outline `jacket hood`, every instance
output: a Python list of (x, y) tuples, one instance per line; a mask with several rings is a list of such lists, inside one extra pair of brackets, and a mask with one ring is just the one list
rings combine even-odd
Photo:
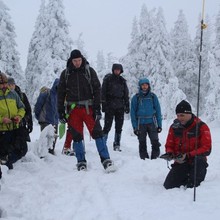
[(146, 78), (141, 78), (139, 81), (139, 87), (141, 87), (141, 85), (146, 83), (149, 84), (150, 87), (150, 83), (148, 79)]

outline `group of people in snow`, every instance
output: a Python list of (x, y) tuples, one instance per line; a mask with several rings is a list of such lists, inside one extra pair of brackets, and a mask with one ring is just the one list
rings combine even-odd
[[(133, 130), (139, 141), (139, 155), (141, 159), (155, 159), (159, 157), (168, 161), (174, 161), (164, 183), (164, 187), (168, 189), (181, 186), (190, 187), (199, 186), (201, 182), (205, 179), (208, 165), (206, 157), (211, 153), (211, 135), (208, 126), (192, 113), (191, 105), (183, 99), (176, 107), (176, 113), (177, 117), (169, 129), (165, 147), (166, 154), (160, 155), (160, 144), (158, 135), (162, 130), (162, 120), (160, 104), (157, 95), (151, 91), (150, 81), (146, 78), (141, 78), (138, 85), (140, 90), (131, 99), (131, 104), (129, 101), (129, 91), (126, 80), (122, 77), (123, 65), (116, 63), (112, 65), (112, 72), (105, 76), (101, 85), (96, 72), (89, 64), (80, 51), (75, 49), (70, 54), (66, 67), (62, 72), (59, 79), (55, 79), (52, 88), (40, 93), (34, 108), (35, 116), (43, 130), (47, 125), (52, 124), (57, 135), (58, 123), (67, 124), (68, 129), (66, 133), (66, 138), (62, 153), (69, 155), (75, 155), (77, 160), (77, 168), (79, 171), (87, 169), (87, 162), (85, 154), (84, 138), (83, 129), (85, 124), (95, 142), (100, 159), (104, 169), (108, 172), (115, 172), (115, 166), (111, 159), (107, 145), (108, 135), (115, 120), (115, 131), (113, 143), (113, 151), (122, 151), (120, 144), (124, 119), (124, 114), (130, 114)], [(1, 104), (0, 111), (0, 157), (10, 169), (15, 161), (24, 156), (27, 151), (27, 145), (23, 145), (25, 149), (23, 153), (15, 156), (16, 147), (15, 143), (21, 132), (23, 123), (25, 131), (26, 142), (33, 126), (30, 108), (26, 106), (25, 101), (19, 98), (18, 94), (8, 84), (9, 80), (4, 73), (0, 73), (0, 100)], [(149, 157), (147, 149), (147, 134), (151, 143), (151, 153)], [(54, 154), (56, 137), (53, 144), (48, 152)], [(101, 110), (104, 114), (104, 125), (103, 130), (100, 121), (102, 115)]]

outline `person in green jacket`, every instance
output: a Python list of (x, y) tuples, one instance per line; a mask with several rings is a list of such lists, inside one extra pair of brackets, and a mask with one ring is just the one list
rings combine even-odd
[[(19, 131), (19, 123), (24, 116), (25, 112), (24, 105), (18, 95), (15, 91), (11, 91), (8, 87), (8, 78), (4, 73), (0, 72), (0, 163), (6, 165), (9, 169), (13, 169), (13, 165), (11, 165), (27, 153), (27, 142), (22, 139), (22, 135)], [(0, 177), (2, 175), (0, 170)], [(24, 148), (26, 152), (23, 152)]]

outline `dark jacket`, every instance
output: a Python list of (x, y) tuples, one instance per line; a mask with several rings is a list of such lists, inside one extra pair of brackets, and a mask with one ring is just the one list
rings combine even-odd
[(15, 88), (16, 93), (18, 94), (21, 100), (25, 106), (25, 115), (23, 119), (22, 120), (22, 125), (26, 126), (24, 125), (28, 124), (30, 125), (33, 126), (32, 115), (32, 110), (29, 102), (27, 97), (25, 93), (21, 91), (20, 87), (16, 85)]
[[(90, 74), (88, 72), (88, 70), (86, 70), (86, 65), (89, 65), (85, 58), (84, 57), (82, 63), (81, 67), (76, 69), (71, 62), (68, 61), (68, 65), (66, 69), (62, 71), (60, 78), (60, 82), (58, 86), (58, 109), (59, 113), (61, 113), (65, 111), (64, 106), (65, 100), (67, 103), (71, 103), (75, 102), (76, 103), (80, 101), (93, 100), (93, 105), (98, 108), (100, 105), (100, 97), (101, 87), (100, 82), (94, 69), (89, 66), (88, 66)], [(89, 81), (87, 77), (89, 75), (90, 79)]]
[(52, 88), (47, 92), (40, 93), (40, 94), (35, 105), (34, 112), (35, 110), (35, 116), (39, 123), (46, 123), (54, 125), (58, 125), (58, 120), (57, 101), (57, 87), (59, 83), (59, 79), (56, 79), (53, 84)]
[(101, 93), (102, 97), (102, 102), (103, 108), (108, 109), (112, 109), (114, 110), (123, 108), (128, 109), (129, 109), (129, 93), (126, 81), (121, 75), (116, 75), (113, 73), (111, 74), (107, 74), (104, 79), (103, 81)]

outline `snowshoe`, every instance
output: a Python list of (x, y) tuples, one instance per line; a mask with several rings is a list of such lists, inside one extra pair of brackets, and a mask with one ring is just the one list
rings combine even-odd
[(116, 171), (116, 169), (112, 160), (108, 159), (105, 159), (102, 163), (104, 168), (107, 173), (114, 172)]
[(83, 161), (81, 163), (80, 161), (77, 165), (77, 170), (80, 171), (86, 171), (87, 169), (87, 163)]

